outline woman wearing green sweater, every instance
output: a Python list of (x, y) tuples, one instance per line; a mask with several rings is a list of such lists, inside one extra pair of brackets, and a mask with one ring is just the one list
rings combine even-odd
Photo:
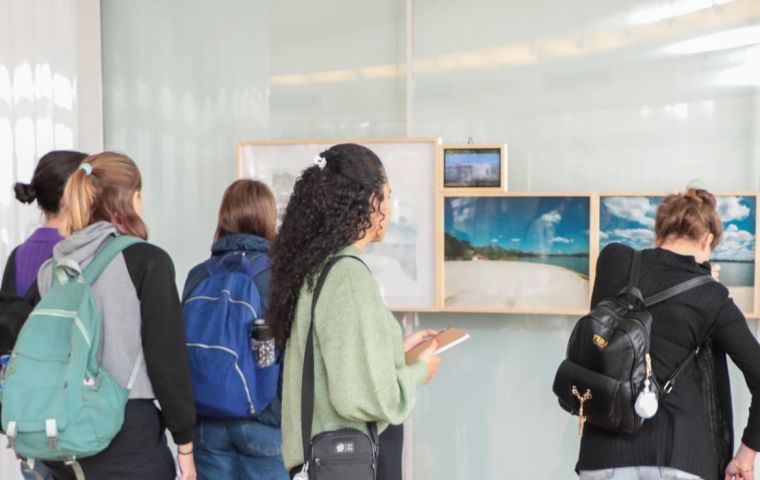
[[(310, 325), (313, 288), (326, 262), (335, 255), (358, 256), (369, 243), (383, 241), (390, 215), (388, 178), (380, 160), (370, 149), (354, 144), (335, 145), (314, 159), (314, 165), (306, 169), (296, 183), (272, 250), (272, 288), (269, 315), (277, 340), (285, 349), (282, 422), (284, 463), (294, 474), (304, 463), (301, 429), (301, 387), (306, 339)], [(404, 354), (436, 331), (420, 331), (404, 339), (400, 325), (386, 307), (374, 278), (365, 265), (357, 258), (342, 258), (329, 270), (314, 313), (314, 410), (311, 438), (323, 432), (347, 428), (367, 431), (367, 422), (376, 422), (380, 433), (377, 480), (401, 479), (402, 424), (412, 412), (416, 388), (431, 379), (437, 371), (441, 359), (434, 355), (435, 344), (409, 366), (405, 363)]]

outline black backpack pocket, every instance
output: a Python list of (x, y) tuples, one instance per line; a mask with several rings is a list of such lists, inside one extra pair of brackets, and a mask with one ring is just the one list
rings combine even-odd
[(573, 415), (578, 415), (580, 403), (574, 392), (582, 396), (588, 392), (591, 396), (584, 403), (584, 414), (591, 423), (607, 427), (611, 424), (615, 424), (619, 421), (616, 407), (618, 395), (621, 385), (618, 380), (588, 369), (569, 360), (563, 360), (556, 374), (553, 385), (553, 391), (558, 398), (561, 407)]

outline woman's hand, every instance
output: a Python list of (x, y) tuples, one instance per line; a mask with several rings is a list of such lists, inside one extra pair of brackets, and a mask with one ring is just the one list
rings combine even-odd
[(735, 456), (726, 468), (724, 480), (754, 480), (754, 472), (753, 474), (756, 452), (742, 443)]
[(176, 479), (183, 480), (195, 480), (197, 477), (193, 455), (193, 445), (192, 442), (189, 443), (178, 445), (178, 452), (177, 459), (179, 467), (179, 473)]
[(417, 332), (411, 334), (404, 339), (404, 352), (407, 352), (415, 347), (424, 341), (431, 337), (435, 337), (440, 332), (430, 329), (425, 330), (421, 330)]
[(441, 362), (440, 356), (436, 356), (435, 353), (439, 345), (437, 341), (433, 340), (430, 346), (423, 351), (417, 358), (427, 364), (428, 374), (425, 383), (430, 382), (437, 374)]

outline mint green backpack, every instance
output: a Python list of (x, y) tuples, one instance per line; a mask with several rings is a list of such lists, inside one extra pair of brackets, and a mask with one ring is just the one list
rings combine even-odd
[(0, 393), (2, 404), (2, 425), (11, 446), (21, 457), (44, 460), (61, 460), (73, 466), (78, 478), (83, 478), (77, 460), (96, 454), (105, 449), (122, 427), (127, 399), (141, 365), (142, 353), (138, 356), (126, 387), (119, 385), (96, 361), (101, 325), (101, 320), (91, 286), (111, 261), (124, 249), (143, 240), (134, 237), (118, 236), (107, 243), (83, 271), (76, 261), (65, 258), (53, 263), (52, 287), (35, 308), (22, 328), (8, 364)]

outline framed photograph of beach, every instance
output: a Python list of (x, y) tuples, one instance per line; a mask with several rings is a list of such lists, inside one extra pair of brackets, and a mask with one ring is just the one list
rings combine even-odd
[(495, 192), (507, 191), (507, 144), (450, 144), (442, 146), (442, 157), (443, 163), (441, 185), (445, 191), (454, 191), (458, 189), (474, 189)]
[(591, 277), (590, 260), (596, 252), (592, 224), (593, 203), (590, 194), (479, 194), (471, 190), (466, 195), (444, 194), (442, 217), (439, 228), (443, 242), (442, 291), (443, 310), (462, 312), (559, 314), (580, 315), (589, 308)]
[(269, 185), (275, 195), (279, 214), (283, 215), (296, 181), (304, 169), (310, 167), (315, 156), (338, 143), (359, 143), (369, 148), (379, 156), (385, 167), (392, 191), (391, 200), (391, 221), (384, 242), (370, 245), (362, 255), (377, 280), (386, 303), (395, 311), (437, 311), (436, 260), (435, 250), (431, 246), (435, 244), (436, 192), (434, 181), (438, 161), (440, 138), (388, 138), (384, 139), (344, 139), (277, 141), (245, 141), (238, 144), (238, 178), (255, 178)]
[[(758, 313), (758, 254), (756, 241), (758, 228), (758, 219), (757, 215), (758, 199), (757, 193), (743, 192), (716, 193), (718, 210), (723, 222), (724, 233), (721, 241), (714, 251), (710, 263), (720, 265), (719, 276), (720, 280), (729, 290), (731, 296), (739, 308), (749, 317), (756, 317)], [(600, 250), (611, 243), (622, 243), (637, 249), (654, 248), (654, 232), (656, 209), (666, 194), (657, 193), (653, 194), (620, 194), (600, 195), (599, 202)]]

